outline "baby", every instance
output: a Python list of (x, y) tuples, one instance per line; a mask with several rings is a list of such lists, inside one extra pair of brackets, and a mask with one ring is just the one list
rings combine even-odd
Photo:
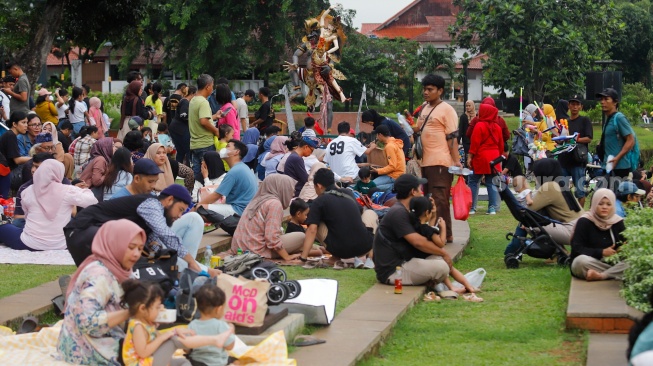
[(524, 207), (527, 207), (528, 200), (532, 200), (531, 190), (527, 179), (522, 174), (513, 178), (513, 186), (516, 192), (518, 193), (516, 197), (517, 201)]

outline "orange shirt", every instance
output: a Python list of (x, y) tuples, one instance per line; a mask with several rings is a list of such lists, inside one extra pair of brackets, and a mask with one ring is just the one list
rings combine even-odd
[(442, 166), (449, 167), (455, 165), (445, 136), (452, 133), (458, 129), (458, 117), (454, 108), (445, 102), (441, 102), (433, 111), (431, 105), (426, 105), (423, 109), (417, 121), (417, 127), (421, 128), (427, 115), (429, 119), (422, 133), (421, 138), (423, 149), (423, 158), (421, 162), (421, 166)]

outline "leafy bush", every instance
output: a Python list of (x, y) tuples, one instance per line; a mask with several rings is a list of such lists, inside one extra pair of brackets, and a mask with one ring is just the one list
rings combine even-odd
[(627, 230), (623, 233), (627, 240), (627, 244), (623, 245), (613, 261), (618, 260), (625, 260), (629, 265), (624, 274), (624, 282), (621, 294), (629, 305), (642, 311), (647, 312), (653, 310), (647, 298), (653, 289), (653, 209), (649, 208), (645, 208), (637, 211), (637, 213), (628, 215), (625, 222)]

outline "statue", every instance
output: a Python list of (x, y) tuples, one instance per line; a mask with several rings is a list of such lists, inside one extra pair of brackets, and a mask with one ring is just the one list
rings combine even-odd
[[(332, 124), (332, 99), (335, 95), (342, 103), (347, 100), (342, 89), (335, 80), (346, 80), (345, 76), (340, 71), (335, 69), (334, 64), (340, 62), (342, 48), (347, 38), (344, 33), (339, 17), (334, 17), (329, 14), (331, 10), (342, 10), (342, 5), (338, 4), (324, 11), (316, 18), (312, 18), (305, 21), (306, 35), (293, 55), (292, 63), (286, 62), (285, 69), (290, 72), (293, 85), (295, 90), (301, 89), (300, 80), (308, 87), (308, 92), (305, 96), (305, 102), (311, 112), (316, 107), (320, 107), (320, 117), (319, 121), (327, 130)], [(298, 66), (299, 59), (304, 54), (308, 54), (309, 60), (305, 69)]]

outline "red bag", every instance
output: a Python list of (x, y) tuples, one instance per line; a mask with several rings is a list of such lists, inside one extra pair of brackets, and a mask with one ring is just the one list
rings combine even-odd
[(452, 201), (453, 199), (454, 218), (457, 220), (462, 220), (464, 221), (468, 219), (470, 210), (472, 205), (472, 198), (471, 189), (468, 187), (463, 178), (459, 176), (456, 185), (451, 189)]

